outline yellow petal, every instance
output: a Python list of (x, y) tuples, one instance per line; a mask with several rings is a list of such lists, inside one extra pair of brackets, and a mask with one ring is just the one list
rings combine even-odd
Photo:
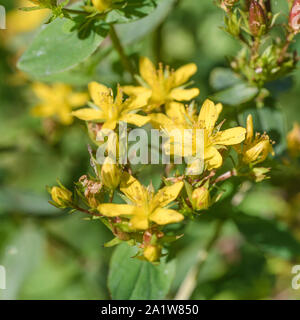
[(157, 129), (164, 128), (168, 130), (172, 130), (176, 125), (171, 119), (164, 114), (160, 113), (154, 113), (149, 115), (152, 126)]
[(204, 152), (205, 162), (207, 166), (207, 170), (211, 170), (217, 168), (218, 168), (222, 165), (223, 161), (222, 157), (218, 150), (217, 149), (213, 147), (208, 147), (210, 148), (206, 148)]
[(214, 139), (213, 144), (226, 145), (232, 145), (240, 143), (245, 140), (246, 129), (242, 127), (237, 127), (233, 128), (218, 132), (213, 138)]
[(178, 123), (185, 123), (186, 121), (186, 111), (183, 104), (182, 103), (174, 102), (170, 102), (172, 103), (168, 103), (166, 107), (166, 112), (169, 118)]
[(88, 86), (89, 92), (92, 99), (96, 105), (101, 107), (102, 109), (103, 104), (107, 104), (109, 102), (108, 98), (111, 97), (111, 90), (104, 85), (100, 84), (96, 82), (90, 82)]
[(145, 200), (146, 191), (145, 187), (141, 185), (139, 181), (129, 174), (125, 172), (124, 172), (121, 178), (121, 182), (120, 189), (133, 203), (140, 204), (144, 202)]
[(123, 92), (129, 96), (139, 96), (141, 94), (145, 94), (143, 93), (147, 92), (152, 90), (141, 86), (122, 86)]
[(159, 207), (163, 207), (167, 206), (170, 202), (174, 201), (178, 196), (184, 184), (183, 182), (178, 182), (170, 186), (166, 186), (159, 190), (154, 197), (151, 204), (153, 207), (152, 211), (153, 209)]
[(180, 101), (188, 101), (194, 98), (199, 95), (200, 91), (196, 88), (188, 89), (175, 88), (177, 89), (173, 89), (170, 93), (169, 98)]
[(70, 106), (75, 107), (79, 107), (85, 105), (88, 100), (88, 94), (86, 93), (72, 93), (69, 97), (69, 102)]
[(113, 204), (107, 203), (105, 204), (100, 204), (97, 209), (102, 215), (109, 217), (115, 217), (119, 216), (126, 215), (130, 216), (134, 214), (136, 210), (136, 207), (131, 205), (123, 204)]
[(157, 76), (155, 67), (153, 63), (146, 57), (141, 57), (140, 62), (140, 73), (143, 79), (152, 87), (157, 79)]
[(249, 114), (247, 118), (247, 130), (246, 139), (245, 143), (250, 143), (252, 141), (253, 135), (253, 119), (251, 114)]
[(223, 105), (221, 103), (217, 103), (219, 104), (216, 104), (216, 107), (218, 115), (219, 116), (223, 109)]
[(105, 121), (102, 127), (102, 130), (106, 129), (113, 130), (116, 128), (117, 123), (118, 122), (114, 120), (112, 121)]
[(33, 116), (42, 117), (48, 117), (54, 115), (56, 111), (55, 108), (55, 106), (47, 104), (42, 104), (44, 105), (38, 105), (34, 107), (31, 109), (31, 113)]
[(245, 163), (256, 162), (256, 163), (263, 162), (267, 157), (269, 153), (274, 154), (274, 152), (272, 146), (269, 142), (269, 140), (263, 140), (258, 143), (244, 153), (243, 160)]
[(157, 209), (154, 213), (151, 214), (150, 219), (152, 221), (160, 225), (164, 225), (168, 224), (175, 223), (182, 221), (184, 218), (184, 216), (176, 211), (171, 209), (165, 209), (159, 208), (161, 209)]
[(87, 121), (95, 120), (99, 120), (103, 119), (103, 115), (104, 116), (102, 111), (93, 109), (91, 108), (84, 108), (72, 112), (72, 115), (82, 120)]
[(40, 99), (46, 101), (52, 100), (53, 96), (53, 91), (51, 87), (46, 85), (42, 83), (34, 83), (32, 87), (34, 94)]
[(150, 117), (146, 116), (144, 116), (132, 113), (127, 113), (129, 114), (126, 114), (120, 118), (120, 121), (123, 121), (137, 126), (140, 127), (144, 125), (150, 121)]
[(185, 65), (176, 70), (174, 74), (174, 86), (176, 87), (180, 86), (188, 81), (190, 77), (196, 73), (197, 72), (197, 68), (196, 64), (192, 63)]
[(200, 113), (198, 119), (199, 122), (202, 122), (203, 125), (206, 129), (211, 130), (213, 129), (217, 120), (218, 116), (218, 111), (215, 105), (211, 100), (207, 99), (203, 104), (201, 108)]
[(126, 108), (128, 110), (132, 110), (139, 109), (145, 107), (148, 103), (149, 99), (151, 98), (152, 92), (150, 89), (146, 89), (141, 93), (133, 98), (132, 98), (127, 102), (128, 104)]
[(58, 112), (58, 116), (60, 120), (61, 123), (65, 125), (69, 125), (73, 123), (73, 115), (72, 117), (71, 113), (69, 109), (63, 110), (63, 109)]
[(144, 214), (136, 214), (130, 221), (130, 226), (134, 229), (141, 230), (145, 230), (149, 228), (149, 222), (147, 216)]

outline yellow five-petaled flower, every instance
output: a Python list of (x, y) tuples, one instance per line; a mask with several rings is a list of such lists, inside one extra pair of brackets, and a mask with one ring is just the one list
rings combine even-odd
[(140, 182), (127, 173), (123, 173), (121, 180), (120, 190), (123, 192), (131, 204), (102, 204), (98, 206), (98, 211), (105, 216), (112, 217), (122, 216), (130, 219), (130, 225), (133, 230), (145, 230), (150, 227), (151, 223), (155, 223), (159, 225), (165, 225), (182, 221), (185, 217), (175, 210), (166, 208), (169, 204), (177, 198), (183, 186), (183, 182), (178, 182), (170, 186), (166, 186), (155, 193), (152, 186), (146, 187), (140, 184)]
[(36, 96), (40, 99), (40, 103), (32, 109), (32, 114), (36, 116), (42, 117), (46, 117), (57, 116), (59, 120), (62, 124), (68, 125), (72, 123), (73, 119), (71, 112), (73, 108), (79, 107), (85, 104), (88, 100), (88, 95), (85, 93), (74, 93), (71, 86), (64, 84), (60, 84), (48, 85), (41, 83), (35, 83), (32, 88)]
[[(190, 150), (190, 155), (195, 156), (197, 149), (197, 129), (201, 130), (202, 134), (200, 137), (203, 143), (203, 156), (207, 171), (218, 168), (223, 164), (223, 158), (219, 151), (221, 148), (225, 148), (225, 146), (234, 145), (240, 143), (245, 139), (246, 129), (242, 127), (231, 128), (220, 132), (220, 126), (216, 126), (216, 122), (223, 106), (220, 104), (215, 105), (212, 101), (206, 99), (198, 116), (195, 111), (188, 108), (187, 109), (181, 104), (177, 103), (172, 105), (168, 110), (166, 115), (159, 113), (150, 115), (153, 126), (163, 128), (168, 135), (175, 129), (180, 130), (182, 133), (173, 137), (174, 144), (180, 144), (184, 146), (185, 149)], [(193, 133), (191, 137), (188, 141), (180, 140), (184, 137), (185, 129), (190, 129)], [(188, 146), (183, 145), (188, 144)]]
[(94, 103), (95, 108), (86, 108), (75, 111), (72, 114), (82, 120), (89, 121), (95, 121), (103, 123), (102, 129), (107, 129), (114, 130), (116, 127), (119, 121), (121, 121), (139, 126), (139, 127), (145, 125), (150, 119), (149, 117), (136, 114), (137, 111), (147, 104), (147, 96), (140, 97), (123, 100), (122, 88), (118, 87), (118, 91), (115, 99), (114, 99), (112, 90), (103, 85), (96, 82), (89, 83), (89, 91)]
[(157, 70), (151, 61), (145, 57), (140, 58), (140, 72), (143, 82), (143, 86), (124, 86), (123, 89), (126, 94), (130, 96), (140, 96), (144, 95), (149, 98), (147, 106), (145, 110), (148, 112), (158, 108), (163, 105), (166, 105), (166, 108), (175, 101), (189, 101), (199, 95), (199, 89), (195, 88), (185, 89), (184, 84), (188, 81), (191, 76), (195, 74), (197, 70), (197, 66), (192, 63), (184, 66), (175, 71), (167, 67), (164, 69), (162, 64), (159, 65), (159, 69)]

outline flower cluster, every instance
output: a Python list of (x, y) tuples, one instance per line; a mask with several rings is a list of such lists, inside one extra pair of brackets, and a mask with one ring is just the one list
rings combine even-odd
[[(111, 131), (117, 136), (114, 140), (118, 145), (121, 139), (119, 129), (121, 121), (130, 125), (127, 129), (130, 133), (136, 127), (149, 126), (160, 129), (167, 141), (172, 142), (164, 150), (170, 157), (170, 162), (166, 167), (160, 188), (156, 191), (152, 183), (145, 187), (134, 173), (134, 166), (130, 163), (112, 162), (109, 155), (112, 149), (109, 144), (103, 149), (107, 156), (103, 163), (99, 162), (91, 149), (91, 162), (96, 176), (82, 176), (76, 184), (74, 195), (63, 186), (50, 188), (53, 202), (58, 207), (72, 209), (90, 215), (92, 219), (100, 219), (116, 237), (105, 246), (111, 246), (124, 241), (139, 248), (137, 257), (154, 263), (158, 261), (170, 243), (182, 236), (167, 225), (182, 222), (185, 218), (197, 215), (205, 211), (222, 197), (217, 185), (234, 176), (262, 181), (270, 169), (256, 166), (267, 158), (268, 154), (273, 154), (272, 142), (266, 134), (254, 134), (252, 116), (248, 116), (246, 129), (240, 126), (221, 128), (226, 125), (225, 120), (220, 120), (223, 106), (206, 99), (199, 111), (196, 104), (191, 100), (199, 95), (199, 89), (186, 87), (190, 77), (197, 72), (196, 64), (188, 64), (175, 71), (160, 64), (158, 70), (148, 58), (141, 57), (140, 63), (139, 86), (118, 86), (114, 97), (113, 90), (95, 82), (89, 83), (89, 92), (92, 102), (88, 103), (89, 107), (76, 110), (71, 113), (71, 107), (85, 103), (86, 96), (81, 93), (73, 94), (65, 87), (58, 86), (54, 102), (48, 95), (48, 87), (37, 84), (34, 91), (43, 99), (48, 99), (48, 103), (34, 109), (44, 113), (52, 113), (55, 105), (58, 111), (63, 112), (68, 108), (70, 117), (74, 116), (87, 122), (87, 126), (90, 136), (97, 137), (107, 130)], [(179, 145), (187, 150), (187, 157), (194, 159), (187, 164), (184, 173), (179, 170), (175, 158), (182, 156), (175, 145)], [(222, 172), (225, 159), (236, 157), (231, 170)], [(182, 141), (182, 135), (171, 135), (172, 129), (181, 132), (189, 131), (189, 138)], [(203, 156), (198, 155), (196, 146), (200, 139), (203, 147)], [(98, 142), (97, 147), (102, 148), (105, 142)], [(195, 134), (198, 129), (202, 133), (200, 138)], [(118, 159), (121, 155), (115, 151), (114, 156)]]

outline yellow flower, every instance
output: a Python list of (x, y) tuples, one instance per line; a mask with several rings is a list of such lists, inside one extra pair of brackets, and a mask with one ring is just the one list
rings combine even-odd
[[(154, 126), (163, 128), (168, 135), (175, 129), (179, 130), (183, 133), (178, 137), (173, 137), (175, 140), (175, 144), (180, 144), (188, 150), (191, 150), (191, 153), (194, 157), (196, 150), (197, 142), (196, 140), (197, 136), (195, 131), (198, 129), (203, 129), (202, 133), (203, 145), (204, 160), (207, 170), (218, 168), (222, 165), (223, 160), (219, 150), (220, 149), (230, 145), (234, 145), (240, 143), (245, 139), (246, 129), (242, 127), (231, 128), (220, 132), (220, 126), (215, 127), (219, 115), (222, 109), (222, 105), (220, 104), (215, 105), (212, 101), (206, 100), (202, 106), (202, 107), (198, 116), (195, 111), (188, 108), (186, 109), (182, 104), (176, 103), (172, 103), (167, 111), (167, 116), (161, 113), (153, 114), (151, 116), (151, 122)], [(193, 133), (188, 146), (184, 146), (185, 141), (176, 140), (184, 138), (184, 130), (191, 129)]]
[(31, 7), (32, 5), (29, 0), (21, 0), (17, 2), (17, 8), (17, 9), (8, 12), (7, 17), (7, 35), (12, 36), (21, 33), (29, 32), (34, 30), (40, 26), (50, 14), (51, 10), (44, 10), (22, 11), (18, 9), (18, 8), (23, 7)]
[(184, 66), (175, 71), (171, 70), (167, 66), (164, 71), (162, 63), (159, 65), (159, 69), (157, 71), (151, 61), (145, 57), (140, 58), (140, 72), (141, 76), (144, 81), (144, 86), (124, 86), (123, 88), (125, 93), (130, 96), (139, 96), (143, 95), (150, 96), (146, 110), (148, 112), (161, 106), (164, 105), (168, 106), (169, 103), (173, 101), (189, 101), (199, 95), (199, 89), (195, 88), (189, 89), (184, 89), (184, 84), (188, 81), (191, 76), (195, 74), (197, 70), (197, 66), (192, 63)]
[(64, 84), (60, 84), (48, 85), (41, 83), (34, 83), (33, 88), (35, 95), (42, 101), (32, 109), (32, 113), (34, 116), (43, 117), (57, 116), (62, 124), (68, 125), (72, 123), (73, 119), (71, 114), (71, 110), (76, 107), (80, 107), (86, 103), (88, 99), (88, 95), (85, 93), (73, 93), (71, 86)]
[(289, 151), (291, 155), (296, 157), (297, 156), (300, 154), (300, 127), (298, 123), (294, 123), (293, 128), (288, 134), (287, 137), (287, 146)]
[(274, 154), (273, 147), (269, 137), (265, 132), (262, 136), (257, 132), (254, 138), (253, 133), (253, 122), (252, 115), (248, 115), (247, 120), (247, 132), (243, 147), (243, 161), (246, 163), (251, 163), (255, 162), (256, 164), (264, 161), (267, 157), (269, 153)]
[(113, 1), (111, 0), (92, 0), (93, 5), (98, 11), (103, 12), (108, 9), (109, 9), (112, 4)]
[(143, 254), (147, 261), (148, 260), (150, 262), (155, 262), (159, 260), (161, 255), (161, 247), (156, 245), (149, 245), (145, 247)]
[(147, 188), (142, 185), (133, 177), (127, 173), (123, 173), (121, 180), (120, 190), (124, 193), (129, 200), (131, 204), (102, 204), (98, 206), (98, 211), (102, 214), (108, 217), (124, 216), (129, 218), (132, 229), (139, 230), (145, 230), (149, 228), (151, 221), (159, 225), (163, 225), (180, 222), (184, 219), (183, 215), (174, 210), (165, 207), (177, 198), (183, 186), (183, 182), (179, 182), (161, 189), (156, 194), (151, 186)]
[(89, 91), (95, 106), (98, 109), (86, 108), (75, 111), (72, 114), (80, 119), (87, 121), (95, 120), (104, 123), (101, 129), (107, 129), (114, 130), (120, 120), (140, 127), (146, 124), (150, 119), (149, 117), (136, 114), (137, 110), (146, 105), (147, 97), (138, 97), (134, 99), (128, 99), (123, 102), (123, 95), (122, 90), (119, 86), (115, 101), (114, 99), (112, 90), (101, 84), (95, 82), (89, 83)]
[(199, 210), (204, 210), (209, 208), (210, 204), (210, 194), (207, 188), (205, 187), (202, 187), (195, 189), (192, 194), (192, 204), (194, 209)]
[(72, 201), (72, 192), (64, 188), (58, 187), (53, 187), (51, 190), (51, 196), (54, 202), (62, 208), (67, 206), (67, 203)]
[(113, 190), (117, 188), (120, 183), (121, 174), (121, 170), (118, 166), (117, 164), (113, 164), (109, 162), (109, 159), (107, 159), (107, 160), (103, 165), (101, 169), (101, 180), (106, 187)]

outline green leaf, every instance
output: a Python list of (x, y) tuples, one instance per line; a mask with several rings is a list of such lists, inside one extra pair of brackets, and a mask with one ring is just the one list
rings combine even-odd
[(85, 37), (80, 38), (78, 31), (72, 21), (65, 19), (57, 19), (50, 24), (42, 26), (41, 30), (35, 38), (33, 42), (20, 59), (17, 66), (23, 71), (34, 77), (43, 77), (48, 76), (68, 70), (75, 67), (89, 57), (97, 48), (107, 35), (108, 31), (107, 26), (103, 25), (99, 26), (94, 26)]
[(154, 10), (156, 5), (156, 0), (127, 0), (125, 6), (117, 9), (111, 10), (106, 16), (105, 21), (108, 23), (126, 23), (131, 22), (135, 20), (140, 19), (146, 16)]
[(225, 89), (234, 85), (242, 82), (241, 80), (231, 69), (218, 67), (213, 70), (210, 75), (209, 81), (212, 88), (217, 91)]
[(237, 106), (241, 104), (245, 103), (253, 99), (258, 93), (258, 88), (245, 83), (240, 83), (242, 84), (237, 84), (233, 86), (219, 92), (218, 92), (211, 97), (214, 101), (223, 103), (224, 104), (233, 106)]
[(32, 225), (27, 223), (22, 229), (17, 232), (7, 245), (4, 255), (1, 259), (1, 264), (6, 268), (6, 290), (0, 290), (0, 298), (3, 300), (13, 300), (19, 298), (20, 291), (25, 281), (29, 275), (35, 271), (35, 269), (42, 260), (44, 245), (44, 239), (43, 234)]
[(251, 216), (245, 214), (239, 211), (233, 218), (239, 230), (244, 236), (246, 240), (255, 245), (265, 252), (281, 257), (285, 259), (290, 259), (296, 257), (300, 257), (300, 243), (292, 236), (290, 232), (285, 225), (275, 221), (263, 219), (259, 217)]
[(156, 9), (146, 17), (137, 21), (128, 24), (116, 25), (116, 30), (121, 40), (124, 45), (129, 44), (141, 39), (156, 28), (163, 21), (164, 21), (168, 14), (172, 9), (176, 1), (174, 0), (159, 0), (158, 4)]
[(115, 250), (111, 260), (108, 282), (108, 286), (110, 290), (113, 299), (117, 299), (132, 300), (137, 299), (141, 300), (164, 299), (168, 292), (175, 274), (175, 263), (171, 262), (167, 263), (163, 262), (157, 266), (152, 265), (151, 263), (132, 258), (137, 252), (136, 248), (130, 247), (126, 244), (121, 244)]

